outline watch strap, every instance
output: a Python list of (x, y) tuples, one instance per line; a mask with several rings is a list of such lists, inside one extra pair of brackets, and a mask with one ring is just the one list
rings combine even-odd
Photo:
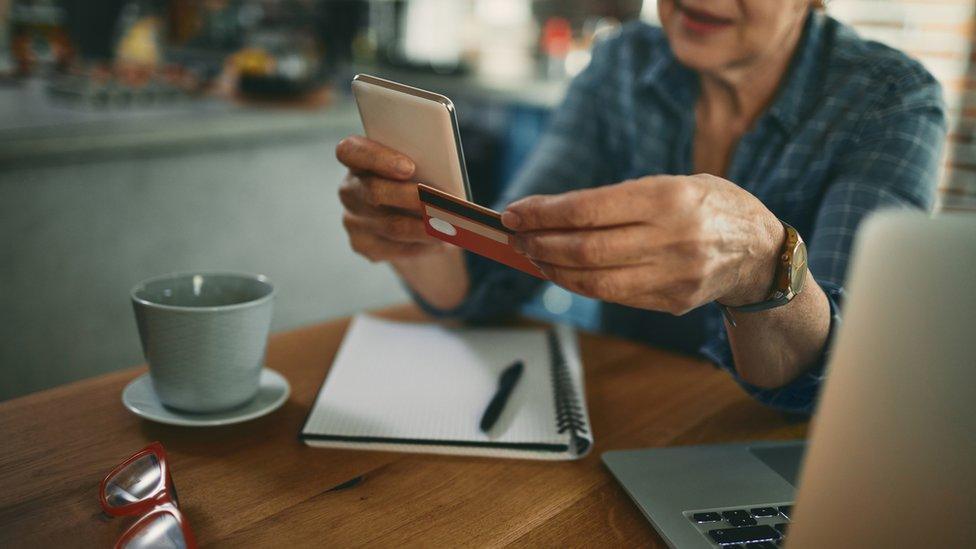
[(730, 307), (720, 303), (716, 302), (729, 324), (734, 327), (737, 325), (731, 311), (742, 312), (757, 312), (774, 308), (784, 305), (790, 301), (796, 294), (789, 296), (784, 293), (781, 297), (771, 299), (761, 302), (735, 307)]
[[(731, 326), (736, 326), (732, 312), (757, 312), (772, 309), (789, 303), (798, 293), (791, 287), (788, 274), (783, 271), (791, 266), (787, 262), (779, 262), (774, 280), (785, 280), (785, 285), (778, 285), (772, 291), (768, 298), (759, 302), (732, 307), (716, 302), (724, 316)], [(788, 256), (792, 261), (792, 253), (791, 246), (795, 246), (797, 243), (802, 244), (802, 240), (795, 228), (785, 222), (780, 220), (786, 232), (786, 237), (783, 248), (780, 252), (781, 257)]]

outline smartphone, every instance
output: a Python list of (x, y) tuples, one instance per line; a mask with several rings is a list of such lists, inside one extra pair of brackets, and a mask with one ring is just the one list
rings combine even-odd
[(470, 201), (472, 197), (462, 149), (455, 108), (450, 99), (442, 95), (373, 76), (358, 73), (353, 79), (352, 88), (367, 138), (410, 156), (416, 166), (414, 180), (459, 198)]
[(425, 230), (428, 235), (543, 279), (547, 278), (534, 264), (512, 247), (512, 231), (502, 225), (499, 213), (473, 203), (463, 155), (456, 114), (453, 104), (446, 96), (368, 75), (360, 74), (353, 77), (352, 88), (367, 137), (408, 156), (415, 162), (416, 170), (413, 180), (418, 183), (419, 198), (424, 205)]

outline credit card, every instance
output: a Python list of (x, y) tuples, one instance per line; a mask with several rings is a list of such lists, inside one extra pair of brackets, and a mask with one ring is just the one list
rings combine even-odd
[(492, 210), (464, 200), (424, 184), (418, 184), (419, 197), (424, 206), (425, 231), (431, 236), (542, 279), (548, 279), (536, 266), (524, 256), (515, 251), (511, 243), (513, 232), (501, 223), (501, 214)]

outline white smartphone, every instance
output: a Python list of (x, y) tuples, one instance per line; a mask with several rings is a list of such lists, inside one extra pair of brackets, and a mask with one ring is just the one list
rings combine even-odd
[(450, 99), (442, 95), (365, 74), (358, 74), (353, 78), (352, 89), (367, 137), (410, 157), (416, 165), (414, 180), (466, 200), (472, 200), (463, 154), (455, 109)]

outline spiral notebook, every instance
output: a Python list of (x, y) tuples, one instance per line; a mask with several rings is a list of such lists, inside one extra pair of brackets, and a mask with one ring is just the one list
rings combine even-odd
[[(397, 322), (362, 315), (354, 317), (299, 437), (309, 446), (560, 460), (576, 459), (588, 453), (593, 441), (584, 397), (582, 368), (575, 333), (568, 325), (548, 329), (450, 328), (435, 324)], [(494, 427), (486, 434), (478, 428), (481, 417), (497, 389), (500, 373), (518, 359), (525, 365), (522, 375)]]

